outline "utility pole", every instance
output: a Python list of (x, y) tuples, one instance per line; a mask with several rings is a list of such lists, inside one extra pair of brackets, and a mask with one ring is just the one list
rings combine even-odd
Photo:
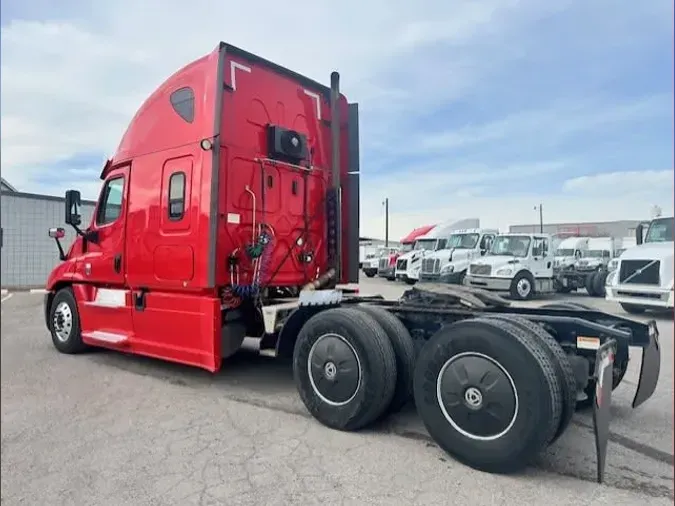
[(534, 210), (538, 210), (539, 211), (539, 215), (540, 233), (542, 234), (544, 233), (543, 214), (543, 205), (540, 203), (539, 205), (534, 207)]
[(385, 208), (385, 247), (388, 248), (389, 236), (389, 202), (388, 198), (385, 198), (383, 205)]

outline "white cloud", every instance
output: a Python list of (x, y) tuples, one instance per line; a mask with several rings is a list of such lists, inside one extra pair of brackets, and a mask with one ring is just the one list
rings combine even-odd
[[(506, 195), (492, 188), (491, 193), (464, 194), (464, 188), (454, 185), (454, 173), (437, 174), (432, 177), (417, 173), (399, 177), (393, 183), (381, 179), (374, 188), (363, 188), (361, 233), (367, 236), (384, 237), (384, 210), (381, 204), (387, 195), (390, 199), (390, 237), (394, 239), (405, 235), (416, 226), (475, 216), (481, 217), (481, 225), (507, 230), (509, 225), (538, 223), (539, 218), (535, 206), (543, 204), (544, 220), (548, 223), (649, 219), (652, 206), (659, 205), (665, 215), (673, 215), (674, 170), (614, 172), (568, 179), (562, 186), (562, 191), (544, 193), (528, 192)], [(480, 173), (475, 177), (481, 182), (489, 181), (498, 184), (514, 169), (505, 168), (490, 172)], [(555, 170), (556, 162), (539, 168)], [(532, 173), (537, 172), (537, 165), (525, 168)]]
[[(96, 166), (54, 175), (49, 165), (82, 153), (112, 153), (135, 110), (157, 85), (182, 65), (210, 51), (222, 39), (326, 83), (331, 70), (340, 70), (346, 96), (361, 103), (362, 158), (368, 158), (368, 150), (387, 151), (392, 159), (402, 154), (438, 154), (434, 160), (414, 163), (409, 174), (371, 176), (373, 167), (363, 164), (362, 233), (383, 235), (382, 199), (391, 198), (392, 236), (403, 235), (421, 223), (479, 214), (486, 225), (504, 227), (511, 223), (535, 220), (533, 205), (543, 201), (547, 220), (599, 219), (610, 214), (642, 218), (654, 202), (668, 210), (672, 200), (672, 171), (653, 172), (649, 178), (661, 178), (655, 189), (637, 176), (604, 174), (599, 180), (569, 179), (560, 191), (546, 195), (488, 195), (495, 184), (547, 174), (560, 180), (575, 154), (564, 157), (554, 154), (543, 160), (510, 160), (500, 166), (452, 159), (444, 155), (451, 150), (500, 141), (511, 142), (514, 135), (530, 139), (545, 127), (549, 146), (571, 134), (648, 116), (672, 107), (672, 96), (618, 103), (559, 101), (543, 109), (536, 109), (411, 140), (404, 122), (466, 95), (492, 75), (536, 50), (523, 39), (540, 20), (579, 6), (578, 2), (529, 0), (422, 0), (413, 3), (400, 0), (344, 1), (337, 7), (313, 0), (297, 0), (291, 7), (268, 0), (249, 2), (146, 0), (141, 9), (131, 0), (96, 3), (96, 10), (82, 9), (73, 20), (15, 21), (2, 27), (1, 42), (1, 160), (3, 176), (20, 190), (61, 194), (68, 187), (79, 187), (85, 197), (96, 198), (100, 182), (86, 174), (99, 174)], [(599, 21), (598, 26), (627, 27), (611, 20), (620, 17), (610, 0), (598, 0), (600, 6), (584, 22)], [(649, 24), (673, 8), (655, 10), (654, 2), (630, 5), (648, 32)], [(604, 43), (605, 32), (595, 26), (587, 32), (602, 34), (583, 43)], [(602, 190), (610, 182), (621, 190)], [(383, 166), (389, 161), (384, 157), (373, 162)], [(436, 49), (441, 42), (445, 46), (442, 55)], [(630, 176), (633, 184), (620, 183)]]

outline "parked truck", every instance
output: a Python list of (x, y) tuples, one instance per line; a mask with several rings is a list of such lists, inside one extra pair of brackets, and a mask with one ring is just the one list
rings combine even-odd
[(578, 241), (584, 246), (579, 249), (581, 255), (574, 263), (555, 270), (555, 279), (556, 291), (560, 293), (567, 293), (581, 289), (585, 289), (589, 296), (605, 297), (605, 283), (608, 271), (609, 262), (616, 256), (617, 250), (621, 248), (621, 240), (611, 237), (591, 237)]
[[(260, 353), (291, 358), (295, 385), (306, 408), (321, 424), (348, 432), (372, 425), (413, 399), (428, 433), (447, 452), (468, 465), (490, 472), (514, 472), (524, 467), (565, 432), (580, 401), (592, 401), (599, 482), (602, 478), (609, 432), (611, 395), (625, 373), (631, 345), (642, 348), (642, 365), (633, 408), (652, 396), (659, 377), (660, 353), (658, 327), (565, 302), (542, 308), (515, 307), (491, 293), (460, 286), (431, 284), (408, 290), (398, 301), (361, 295), (342, 286), (358, 279), (359, 179), (358, 107), (339, 93), (339, 74), (332, 73), (330, 88), (229, 44), (220, 43), (215, 50), (173, 74), (142, 105), (101, 174), (102, 187), (91, 223), (84, 226), (79, 212), (80, 194), (75, 190), (66, 191), (65, 222), (79, 234), (66, 252), (61, 245), (64, 228), (50, 229), (62, 261), (48, 277), (44, 302), (45, 322), (56, 350), (70, 355), (93, 348), (105, 348), (217, 371), (248, 336), (257, 340)], [(520, 259), (507, 236), (494, 242), (506, 268), (518, 269)], [(545, 238), (529, 236), (542, 257)]]
[(391, 255), (395, 255), (399, 252), (398, 248), (394, 248), (382, 246), (379, 246), (372, 252), (367, 253), (365, 259), (362, 264), (362, 271), (367, 277), (371, 278), (375, 276), (378, 272), (380, 261), (383, 259), (388, 259)]
[(606, 278), (606, 300), (619, 303), (626, 312), (633, 314), (639, 314), (651, 309), (672, 310), (674, 306), (673, 286), (675, 253), (674, 248), (674, 237), (675, 219), (671, 217), (658, 217), (647, 223), (640, 224), (636, 229), (635, 246), (624, 250)]
[(395, 272), (397, 260), (400, 256), (413, 250), (415, 242), (418, 238), (426, 234), (433, 229), (437, 225), (426, 225), (421, 227), (416, 228), (412, 231), (400, 241), (401, 246), (398, 251), (385, 257), (381, 258), (379, 262), (377, 275), (391, 281), (395, 280)]
[(554, 291), (553, 255), (550, 246), (553, 238), (548, 234), (507, 233), (498, 235), (494, 240), (491, 248), (487, 255), (476, 260), (470, 264), (468, 273), (465, 278), (465, 284), (473, 287), (500, 292), (507, 292), (514, 300), (528, 300), (536, 294), (548, 294)]
[(454, 231), (462, 229), (480, 227), (480, 220), (473, 217), (459, 221), (454, 221), (450, 220), (435, 227), (426, 234), (420, 237), (416, 240), (412, 251), (400, 256), (397, 260), (395, 277), (411, 285), (416, 283), (420, 277), (421, 268), (423, 259), (435, 252), (446, 249), (447, 240)]
[(420, 281), (438, 281), (443, 283), (462, 284), (470, 263), (476, 258), (484, 255), (490, 250), (493, 240), (500, 232), (496, 229), (487, 229), (475, 228), (473, 229), (459, 229), (452, 233), (445, 244), (445, 248), (427, 255), (422, 261), (421, 269), (419, 277)]

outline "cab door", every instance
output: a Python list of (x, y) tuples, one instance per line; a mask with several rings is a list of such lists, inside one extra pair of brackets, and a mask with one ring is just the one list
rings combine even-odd
[(83, 260), (84, 278), (98, 285), (113, 286), (125, 286), (126, 273), (125, 264), (126, 214), (129, 172), (129, 165), (111, 171), (103, 186), (95, 213), (89, 231), (99, 236), (93, 241), (87, 241), (87, 250)]
[(553, 276), (553, 266), (552, 257), (549, 248), (549, 243), (548, 238), (535, 236), (533, 239), (531, 253), (532, 251), (531, 269), (535, 278), (547, 278)]
[(126, 260), (124, 256), (126, 237), (126, 228), (130, 172), (129, 165), (111, 170), (102, 188), (91, 224), (87, 231), (88, 238), (85, 243), (82, 259), (77, 266), (79, 277), (85, 282), (76, 288), (76, 292), (83, 340), (87, 343), (112, 347), (125, 347), (132, 334), (131, 298), (126, 286)]

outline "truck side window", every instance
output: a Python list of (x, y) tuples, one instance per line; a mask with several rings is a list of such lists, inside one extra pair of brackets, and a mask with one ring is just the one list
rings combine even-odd
[(186, 177), (184, 172), (175, 172), (170, 176), (169, 183), (169, 200), (168, 205), (169, 219), (174, 220), (179, 220), (183, 217), (185, 209), (185, 181)]
[(479, 248), (482, 250), (489, 250), (491, 246), (493, 239), (494, 236), (490, 235), (484, 235), (482, 239), (481, 240)]
[(123, 192), (124, 188), (124, 177), (117, 177), (107, 181), (101, 196), (97, 212), (96, 221), (96, 225), (105, 225), (113, 222), (119, 217), (121, 213)]
[(194, 92), (192, 88), (188, 87), (183, 87), (173, 92), (170, 96), (170, 102), (175, 112), (184, 120), (189, 123), (192, 123), (194, 119)]
[(547, 242), (545, 238), (535, 237), (533, 242), (532, 249), (532, 257), (540, 257), (544, 255), (547, 250)]

